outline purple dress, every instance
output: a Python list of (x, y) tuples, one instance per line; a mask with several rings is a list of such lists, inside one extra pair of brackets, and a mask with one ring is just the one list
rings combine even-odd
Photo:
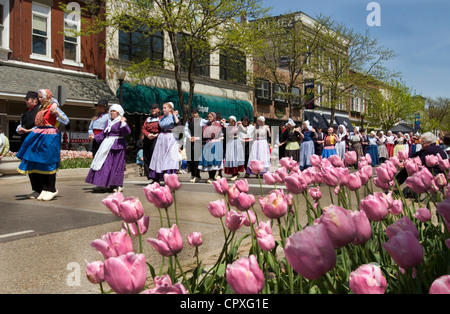
[(130, 127), (126, 123), (122, 128), (120, 123), (116, 123), (111, 126), (111, 131), (106, 133), (103, 131), (95, 136), (95, 140), (100, 144), (107, 136), (118, 136), (119, 138), (115, 140), (102, 167), (97, 172), (91, 168), (85, 180), (85, 182), (101, 187), (109, 188), (110, 187), (123, 185), (125, 165), (126, 141), (123, 137), (131, 133)]

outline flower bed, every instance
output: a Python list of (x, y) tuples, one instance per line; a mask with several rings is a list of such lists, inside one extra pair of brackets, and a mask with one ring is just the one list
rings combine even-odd
[[(146, 242), (161, 255), (162, 262), (169, 260), (167, 269), (160, 268), (158, 273), (146, 260), (143, 250), (143, 235), (147, 232), (149, 220), (139, 199), (115, 193), (101, 201), (115, 215), (123, 219), (123, 230), (105, 234), (91, 243), (103, 256), (104, 260), (87, 263), (86, 273), (90, 282), (100, 284), (101, 292), (131, 293), (250, 294), (306, 294), (317, 293), (350, 294), (449, 293), (450, 285), (449, 225), (450, 221), (450, 187), (447, 183), (449, 163), (438, 158), (429, 162), (443, 169), (442, 175), (433, 175), (418, 159), (392, 158), (374, 170), (378, 176), (374, 178), (369, 154), (359, 160), (357, 171), (351, 173), (346, 166), (357, 162), (353, 152), (348, 152), (345, 161), (335, 157), (324, 159), (313, 155), (311, 159), (312, 167), (301, 172), (293, 159), (283, 158), (280, 162), (283, 167), (259, 177), (261, 195), (255, 196), (249, 193), (248, 180), (238, 180), (230, 187), (225, 177), (212, 184), (220, 199), (204, 206), (218, 221), (223, 230), (224, 242), (222, 250), (214, 265), (207, 267), (197, 258), (197, 266), (186, 270), (180, 264), (178, 257), (183, 248), (183, 239), (178, 226), (176, 192), (181, 186), (176, 175), (165, 175), (163, 187), (156, 183), (144, 187), (146, 199), (160, 214), (160, 228), (155, 238), (148, 238)], [(409, 176), (405, 184), (418, 195), (418, 203), (404, 197), (395, 176), (401, 168), (407, 168)], [(202, 243), (201, 233), (187, 234), (187, 242), (198, 251)], [(250, 248), (242, 258), (237, 255), (244, 239), (250, 239)], [(237, 240), (236, 233), (244, 224), (250, 227), (249, 232)], [(256, 161), (250, 165), (254, 173), (262, 173), (263, 163)], [(322, 193), (329, 193), (332, 203), (322, 204)], [(171, 221), (167, 213), (170, 206), (175, 210), (175, 222)], [(262, 182), (275, 188), (264, 196)], [(134, 248), (132, 237), (138, 237), (139, 248)], [(264, 216), (258, 217), (254, 206), (259, 206)], [(301, 223), (301, 218), (306, 213), (307, 223)], [(112, 291), (103, 290), (105, 281)], [(278, 228), (278, 236), (273, 235), (272, 228)], [(145, 286), (148, 278), (152, 283), (151, 288)]]
[(93, 157), (92, 152), (86, 151), (81, 151), (61, 150), (60, 154), (61, 158), (60, 169), (86, 168), (89, 168), (92, 162)]

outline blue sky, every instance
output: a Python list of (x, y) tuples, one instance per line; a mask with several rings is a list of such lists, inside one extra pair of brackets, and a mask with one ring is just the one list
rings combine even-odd
[(400, 72), (402, 81), (416, 93), (425, 97), (435, 98), (440, 97), (450, 97), (450, 0), (382, 0), (376, 1), (381, 7), (381, 26), (367, 26), (367, 16), (372, 12), (367, 10), (367, 6), (372, 0), (262, 0), (263, 5), (271, 8), (270, 15), (278, 15), (290, 12), (301, 11), (313, 18), (319, 15), (332, 16), (335, 21), (345, 24), (349, 28), (361, 33), (369, 29), (371, 36), (378, 39), (379, 44), (394, 51), (397, 56), (385, 64), (394, 71)]

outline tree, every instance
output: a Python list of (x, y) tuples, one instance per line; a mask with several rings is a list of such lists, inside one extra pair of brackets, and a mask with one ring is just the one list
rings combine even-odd
[[(168, 42), (172, 52), (170, 56), (156, 62), (148, 58), (134, 64), (126, 69), (133, 78), (141, 79), (158, 73), (158, 69), (170, 67), (172, 68), (184, 121), (188, 118), (193, 99), (196, 81), (196, 72), (200, 68), (211, 63), (209, 56), (213, 52), (229, 50), (240, 50), (245, 56), (251, 44), (247, 23), (242, 22), (241, 18), (246, 16), (255, 17), (264, 12), (260, 4), (261, 0), (191, 0), (187, 1), (179, 0), (116, 0), (106, 5), (106, 10), (93, 22), (85, 21), (82, 34), (98, 33), (108, 28), (109, 32), (108, 40), (112, 40), (114, 32), (121, 31), (129, 33), (139, 31), (144, 36), (150, 36), (156, 32), (160, 32), (168, 36)], [(188, 101), (184, 100), (183, 77), (187, 77), (188, 85)]]
[(450, 99), (445, 97), (439, 97), (435, 99), (433, 98), (427, 98), (425, 107), (421, 116), (421, 129), (424, 131), (431, 131), (437, 133), (441, 130), (449, 132), (450, 130)]
[(369, 120), (376, 125), (380, 125), (381, 129), (386, 131), (390, 129), (394, 126), (403, 121), (413, 121), (416, 114), (424, 109), (424, 103), (419, 98), (412, 95), (412, 90), (403, 83), (397, 80), (391, 80), (391, 84), (384, 84), (373, 87), (366, 95), (369, 105)]

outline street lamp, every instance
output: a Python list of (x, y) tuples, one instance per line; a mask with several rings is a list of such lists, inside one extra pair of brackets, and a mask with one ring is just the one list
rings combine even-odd
[(117, 72), (117, 77), (119, 81), (119, 102), (122, 107), (123, 105), (123, 84), (126, 74), (127, 73), (120, 68)]

